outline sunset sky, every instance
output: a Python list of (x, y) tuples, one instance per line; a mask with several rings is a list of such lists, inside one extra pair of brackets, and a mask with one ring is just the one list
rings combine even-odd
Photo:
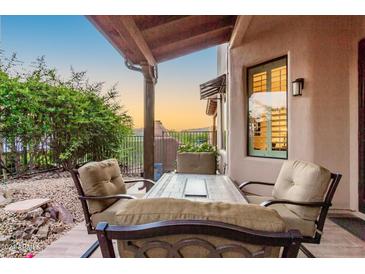
[[(77, 71), (86, 70), (91, 81), (104, 81), (108, 87), (118, 82), (118, 90), (120, 90), (120, 102), (133, 118), (136, 128), (143, 127), (143, 79), (140, 73), (128, 70), (124, 65), (124, 61), (118, 53), (85, 17), (81, 16), (1, 16), (0, 49), (4, 50), (6, 55), (16, 52), (26, 68), (39, 56), (45, 55), (48, 65), (57, 69), (61, 75), (69, 75), (71, 65)], [(205, 127), (211, 125), (211, 117), (205, 116), (205, 109), (206, 101), (199, 101), (199, 84), (216, 77), (216, 48), (214, 47), (189, 55), (159, 64), (159, 78), (156, 87), (156, 120), (161, 120), (168, 129), (184, 129)]]

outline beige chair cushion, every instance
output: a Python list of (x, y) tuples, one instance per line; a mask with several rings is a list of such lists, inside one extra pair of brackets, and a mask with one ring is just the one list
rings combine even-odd
[[(291, 211), (283, 204), (275, 204), (268, 207), (275, 210), (276, 210), (286, 223), (288, 231), (290, 229), (296, 229), (298, 230), (305, 236), (313, 237), (315, 232), (316, 226), (314, 221), (306, 220), (301, 218)], [(256, 204), (258, 205), (265, 201), (274, 199), (273, 197), (263, 196), (247, 195), (246, 197), (249, 203), (252, 204)]]
[[(324, 200), (324, 196), (328, 188), (331, 176), (330, 171), (318, 165), (311, 163), (297, 160), (295, 161), (285, 161), (282, 167), (275, 184), (272, 195), (276, 199), (284, 199), (303, 202), (316, 202)], [(284, 205), (289, 209), (300, 217), (304, 219), (313, 221), (317, 219), (320, 209), (301, 206), (289, 205)]]
[(106, 209), (100, 212), (92, 214), (90, 218), (93, 226), (94, 228), (100, 222), (107, 222), (110, 224), (116, 225), (119, 223), (117, 222), (116, 221), (116, 215), (122, 208), (122, 211), (124, 207), (123, 203), (125, 203), (130, 200), (124, 199), (122, 199), (117, 201), (111, 205)]
[[(119, 194), (126, 194), (126, 189), (117, 160), (113, 159), (110, 159), (99, 162), (91, 162), (86, 164), (79, 169), (80, 179), (83, 190), (86, 196), (103, 196)], [(94, 200), (88, 201), (89, 210), (91, 215), (92, 214), (102, 211), (108, 207), (116, 201), (115, 199), (111, 199), (107, 200), (93, 201)]]
[[(211, 220), (224, 222), (256, 230), (275, 232), (282, 232), (286, 230), (285, 223), (275, 210), (264, 208), (254, 205), (231, 204), (219, 202), (193, 202), (188, 200), (167, 198), (159, 198), (157, 199), (147, 199), (119, 201), (103, 212), (92, 216), (93, 222), (105, 221), (111, 224), (122, 225), (134, 225), (166, 220), (180, 220), (184, 219), (201, 220)], [(176, 235), (172, 236), (156, 237), (147, 240), (161, 240), (173, 244), (184, 238), (191, 237), (209, 240), (216, 246), (225, 243), (232, 243), (233, 241), (217, 237), (196, 235)], [(203, 248), (194, 246), (195, 247), (185, 248), (182, 251), (184, 257), (203, 257), (207, 255), (207, 250)], [(119, 245), (119, 251), (122, 257), (133, 257), (134, 253), (130, 251), (134, 248), (130, 242), (121, 242)], [(166, 257), (165, 250), (159, 249), (154, 249), (147, 254), (151, 257)], [(252, 252), (258, 252), (262, 247), (245, 244), (239, 244), (245, 247)], [(279, 248), (274, 248), (265, 256), (272, 256), (277, 257), (279, 253)], [(141, 246), (146, 240), (142, 240), (132, 242), (136, 246)], [(234, 257), (238, 254), (223, 254), (228, 257)]]
[(177, 173), (204, 174), (216, 174), (216, 157), (214, 153), (208, 152), (202, 152), (198, 153), (190, 152), (184, 152), (178, 153), (177, 160)]

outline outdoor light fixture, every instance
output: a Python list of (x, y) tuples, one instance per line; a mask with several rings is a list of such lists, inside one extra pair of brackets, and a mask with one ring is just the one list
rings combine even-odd
[(295, 96), (300, 96), (302, 95), (302, 91), (304, 87), (304, 78), (300, 78), (296, 79), (296, 80), (292, 82), (292, 95)]

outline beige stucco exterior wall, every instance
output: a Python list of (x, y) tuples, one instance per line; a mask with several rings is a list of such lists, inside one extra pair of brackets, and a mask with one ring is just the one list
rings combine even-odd
[[(234, 181), (254, 180), (275, 181), (283, 160), (248, 157), (246, 146), (247, 111), (246, 68), (259, 63), (284, 55), (288, 55), (288, 80), (289, 84), (288, 97), (288, 155), (289, 159), (299, 159), (314, 162), (324, 166), (333, 172), (340, 172), (343, 176), (334, 200), (334, 208), (357, 210), (358, 159), (357, 154), (357, 44), (359, 40), (365, 36), (365, 17), (329, 16), (254, 16), (248, 29), (241, 46), (231, 49), (228, 54), (229, 64), (228, 68), (229, 78), (228, 85), (229, 125), (227, 158), (228, 166), (228, 174)], [(301, 77), (305, 79), (305, 86), (302, 97), (291, 97), (291, 81)]]
[[(222, 133), (222, 127), (224, 127), (224, 119), (227, 125), (228, 119), (227, 120), (228, 112), (228, 104), (229, 102), (228, 97), (228, 93), (226, 95), (226, 101), (222, 103), (221, 99), (218, 101), (217, 106), (217, 145), (219, 154), (218, 167), (220, 173), (227, 173), (227, 161), (228, 163), (227, 154), (227, 146), (225, 150), (222, 143), (223, 139)], [(217, 75), (219, 76), (223, 74), (228, 74), (228, 61), (227, 57), (228, 49), (228, 42), (218, 47), (217, 54)], [(222, 112), (225, 112), (225, 115), (222, 116)], [(227, 75), (227, 82), (229, 78)], [(226, 127), (228, 128), (228, 124)]]

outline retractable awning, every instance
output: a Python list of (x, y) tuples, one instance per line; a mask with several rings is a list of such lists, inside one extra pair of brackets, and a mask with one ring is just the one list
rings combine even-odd
[(226, 91), (226, 74), (224, 74), (216, 78), (206, 82), (200, 85), (200, 99), (207, 99), (216, 97), (220, 94), (224, 94)]

